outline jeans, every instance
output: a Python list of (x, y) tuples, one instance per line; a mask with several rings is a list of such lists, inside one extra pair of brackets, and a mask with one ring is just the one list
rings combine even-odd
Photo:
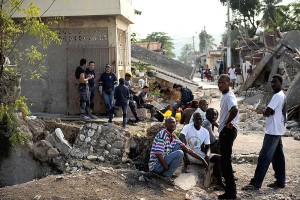
[(155, 111), (156, 113), (156, 107), (155, 109), (154, 105), (148, 104), (146, 103), (142, 106), (145, 106), (143, 107), (150, 110), (151, 118), (154, 117)]
[(135, 104), (133, 100), (129, 100), (129, 106), (131, 110), (132, 113), (137, 120), (138, 118), (138, 117)]
[(90, 113), (90, 99), (89, 101), (90, 96), (89, 87), (85, 84), (80, 84), (78, 88), (80, 97), (80, 111), (81, 115), (85, 115), (85, 114), (89, 115)]
[(123, 118), (122, 126), (125, 127), (126, 127), (126, 122), (127, 112), (128, 104), (126, 104), (122, 106)]
[(95, 87), (93, 86), (89, 86), (90, 96), (90, 108), (92, 111), (94, 107), (95, 93)]
[(157, 162), (152, 172), (160, 174), (162, 174), (167, 177), (171, 177), (172, 175), (175, 171), (180, 165), (183, 159), (184, 154), (182, 150), (181, 149), (179, 144), (175, 145), (175, 146), (170, 154), (164, 156), (164, 159), (169, 167), (168, 170), (164, 171), (164, 169), (159, 160)]
[(104, 91), (103, 94), (104, 99), (106, 108), (108, 114), (108, 116), (110, 112), (111, 114), (110, 110), (111, 110), (113, 106), (114, 92), (112, 92), (109, 94)]
[(275, 172), (275, 175), (276, 183), (280, 185), (285, 185), (285, 157), (284, 157), (282, 141), (281, 136), (271, 135), (266, 134), (264, 137), (262, 148), (259, 154), (258, 163), (255, 172), (253, 180), (252, 178), (250, 184), (258, 188), (261, 188), (263, 180), (266, 174), (270, 164), (272, 161), (272, 165)]
[(180, 106), (184, 103), (180, 102), (178, 102), (172, 106), (172, 117), (175, 117), (177, 109), (180, 107), (182, 107)]
[(219, 135), (219, 139), (221, 158), (221, 162), (222, 174), (225, 180), (226, 187), (225, 188), (225, 193), (230, 194), (236, 194), (236, 185), (234, 180), (231, 157), (232, 155), (232, 149), (233, 143), (236, 138), (237, 134), (237, 129), (233, 127), (232, 129), (224, 127), (220, 133)]

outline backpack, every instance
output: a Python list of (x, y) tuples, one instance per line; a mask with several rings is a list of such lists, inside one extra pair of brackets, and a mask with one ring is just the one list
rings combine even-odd
[(191, 90), (187, 88), (187, 89), (189, 93), (189, 101), (193, 101), (194, 100), (194, 96)]

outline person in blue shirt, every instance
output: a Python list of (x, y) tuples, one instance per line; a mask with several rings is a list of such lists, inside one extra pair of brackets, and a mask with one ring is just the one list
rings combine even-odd
[[(103, 95), (105, 103), (106, 109), (109, 119), (111, 118), (112, 120), (113, 112), (113, 101), (114, 95), (115, 85), (117, 85), (117, 79), (116, 74), (111, 71), (111, 65), (107, 64), (106, 67), (105, 72), (101, 74), (100, 78), (99, 87), (100, 95), (104, 94)], [(110, 120), (107, 122), (111, 123), (112, 121)]]

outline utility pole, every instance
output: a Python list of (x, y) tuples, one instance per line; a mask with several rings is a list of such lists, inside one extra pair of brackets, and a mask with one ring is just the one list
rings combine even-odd
[(192, 37), (193, 43), (193, 54), (192, 58), (193, 58), (192, 64), (194, 68), (196, 66), (195, 57), (195, 40), (194, 42), (195, 37), (194, 36)]
[[(232, 67), (231, 66), (231, 32), (230, 17), (230, 0), (227, 0), (227, 12), (228, 10), (227, 15), (227, 35), (228, 37), (227, 42), (227, 68)], [(227, 73), (227, 69), (226, 69), (225, 73)]]

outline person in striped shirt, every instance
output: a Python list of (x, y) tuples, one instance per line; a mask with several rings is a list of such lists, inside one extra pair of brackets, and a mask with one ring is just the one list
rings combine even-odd
[(165, 127), (156, 136), (153, 141), (152, 146), (150, 153), (149, 166), (149, 171), (158, 174), (162, 175), (166, 182), (174, 186), (174, 181), (170, 178), (175, 171), (180, 165), (183, 159), (184, 153), (186, 153), (194, 157), (199, 160), (200, 160), (204, 163), (204, 167), (208, 166), (206, 161), (189, 148), (183, 143), (179, 139), (173, 132), (175, 131), (176, 127), (176, 121), (174, 117), (170, 117), (165, 119)]

